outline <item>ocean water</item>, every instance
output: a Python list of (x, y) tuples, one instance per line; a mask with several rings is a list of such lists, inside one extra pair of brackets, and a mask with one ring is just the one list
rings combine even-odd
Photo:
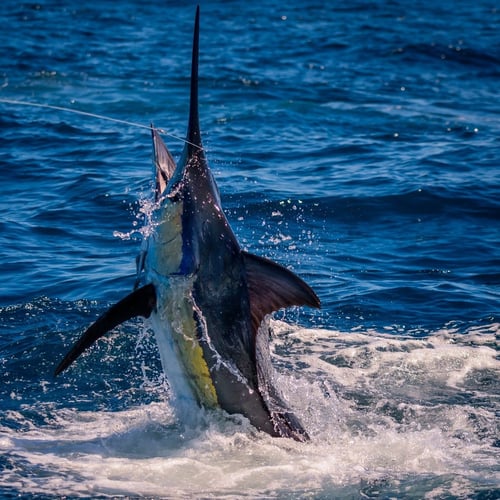
[[(498, 4), (490, 0), (419, 2), (206, 1), (201, 3), (200, 108), (203, 139), (228, 217), (244, 248), (289, 266), (312, 285), (322, 300), (322, 310), (294, 309), (276, 314), (272, 347), (276, 381), (312, 436), (311, 443), (297, 443), (257, 433), (242, 417), (202, 413), (198, 427), (176, 421), (150, 325), (139, 320), (122, 325), (56, 380), (52, 372), (70, 345), (107, 306), (131, 291), (141, 236), (142, 212), (151, 192), (152, 156), (148, 126), (151, 122), (167, 131), (163, 138), (175, 155), (180, 153), (187, 120), (191, 41), (195, 5), (188, 2), (17, 2), (6, 0), (0, 5), (0, 256), (0, 497), (171, 498), (460, 498), (491, 499), (500, 497), (500, 363), (499, 359), (500, 209), (500, 41)], [(120, 123), (19, 101), (71, 109), (114, 118)]]

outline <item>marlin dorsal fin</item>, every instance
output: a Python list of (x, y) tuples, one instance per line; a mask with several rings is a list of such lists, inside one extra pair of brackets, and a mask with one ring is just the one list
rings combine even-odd
[(161, 137), (157, 129), (151, 124), (155, 170), (156, 183), (155, 190), (155, 200), (157, 201), (165, 189), (176, 168), (176, 163)]
[(320, 301), (315, 293), (302, 279), (286, 268), (268, 259), (242, 251), (245, 264), (253, 327), (256, 333), (265, 316), (282, 308), (307, 305), (316, 308), (320, 308)]

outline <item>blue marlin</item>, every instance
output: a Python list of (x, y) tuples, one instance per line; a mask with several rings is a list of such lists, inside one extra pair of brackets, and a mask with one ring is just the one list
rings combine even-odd
[(272, 261), (242, 250), (222, 210), (218, 188), (208, 165), (201, 139), (198, 109), (199, 7), (195, 19), (192, 56), (189, 118), (184, 149), (177, 165), (156, 129), (152, 127), (155, 171), (155, 206), (151, 230), (138, 259), (138, 275), (134, 291), (110, 308), (87, 329), (56, 368), (55, 375), (63, 371), (85, 350), (106, 333), (128, 319), (139, 316), (151, 319), (160, 353), (162, 365), (179, 408), (186, 401), (205, 408), (221, 408), (230, 414), (242, 414), (258, 429), (276, 437), (290, 437), (300, 441), (308, 440), (307, 433), (300, 421), (287, 407), (279, 391), (272, 382), (272, 370), (269, 349), (269, 328), (266, 317), (274, 311), (291, 306), (320, 307), (320, 301), (312, 289), (290, 270)]

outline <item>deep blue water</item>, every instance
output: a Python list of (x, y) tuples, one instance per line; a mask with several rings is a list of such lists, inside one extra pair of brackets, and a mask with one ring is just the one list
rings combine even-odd
[[(500, 258), (500, 109), (499, 102), (500, 42), (497, 5), (494, 1), (390, 2), (201, 2), (200, 116), (204, 143), (231, 224), (244, 248), (289, 266), (311, 284), (321, 298), (323, 309), (280, 312), (275, 350), (278, 374), (294, 402), (294, 377), (309, 403), (301, 409), (317, 442), (305, 451), (241, 431), (227, 430), (223, 422), (182, 440), (170, 420), (167, 391), (152, 338), (140, 322), (127, 325), (58, 380), (51, 377), (54, 366), (85, 326), (133, 286), (136, 255), (140, 246), (141, 208), (150, 195), (152, 168), (149, 122), (178, 137), (185, 134), (194, 6), (185, 2), (6, 2), (0, 8), (0, 142), (0, 280), (0, 462), (2, 495), (137, 496), (209, 495), (378, 497), (496, 498), (500, 488), (499, 453), (500, 365), (498, 361)], [(57, 110), (10, 103), (5, 100), (65, 107), (129, 122), (123, 124)], [(266, 476), (265, 486), (241, 480), (243, 468)], [(182, 142), (166, 134), (163, 138), (176, 156), (182, 149)], [(202, 474), (213, 461), (219, 463), (208, 482)], [(196, 463), (196, 451), (211, 459)]]

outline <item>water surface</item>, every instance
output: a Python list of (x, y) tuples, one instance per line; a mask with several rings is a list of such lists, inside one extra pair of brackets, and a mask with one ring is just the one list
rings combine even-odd
[[(494, 498), (499, 495), (499, 239), (500, 199), (498, 78), (500, 65), (497, 5), (487, 0), (415, 4), (408, 2), (294, 3), (290, 5), (270, 0), (258, 3), (204, 1), (201, 6), (200, 114), (203, 138), (229, 220), (244, 248), (289, 266), (312, 285), (322, 300), (322, 311), (292, 310), (276, 315), (272, 348), (278, 382), (313, 438), (307, 445), (257, 434), (243, 419), (210, 413), (193, 429), (175, 420), (152, 334), (141, 321), (124, 324), (57, 380), (51, 374), (64, 352), (98, 314), (133, 287), (136, 254), (140, 245), (141, 209), (150, 197), (152, 162), (148, 130), (61, 111), (0, 102), (1, 275), (0, 298), (0, 489), (2, 496), (162, 497), (323, 497)], [(131, 1), (76, 4), (46, 1), (31, 3), (5, 1), (1, 8), (0, 97), (74, 109), (148, 126), (151, 121), (177, 137), (185, 135), (194, 4)], [(164, 139), (177, 156), (183, 143), (165, 134)]]

